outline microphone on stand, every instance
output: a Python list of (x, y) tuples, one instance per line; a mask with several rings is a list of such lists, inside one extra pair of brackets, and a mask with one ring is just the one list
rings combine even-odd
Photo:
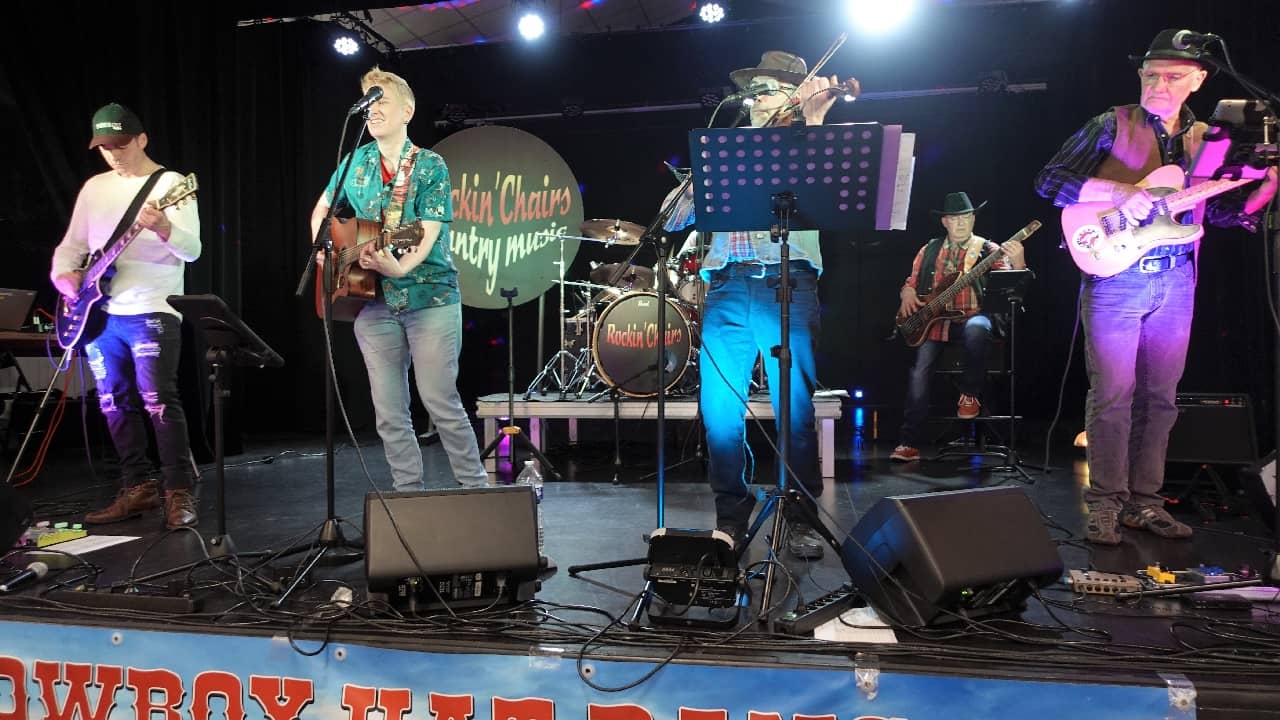
[(1171, 41), (1173, 48), (1180, 51), (1194, 50), (1203, 52), (1205, 47), (1215, 41), (1221, 41), (1220, 36), (1212, 33), (1198, 33), (1187, 29), (1183, 29), (1175, 33)]
[(724, 103), (729, 104), (734, 104), (743, 103), (749, 100), (752, 101), (758, 96), (769, 92), (778, 90), (779, 87), (776, 81), (772, 83), (754, 83), (740, 91), (729, 95), (724, 98)]
[(349, 115), (354, 115), (365, 111), (374, 103), (378, 101), (383, 95), (383, 89), (379, 86), (374, 86), (370, 87), (363, 97), (349, 109)]

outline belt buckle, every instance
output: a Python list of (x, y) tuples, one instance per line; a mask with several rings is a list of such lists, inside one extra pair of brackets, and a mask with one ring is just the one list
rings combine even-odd
[(1149, 257), (1140, 258), (1139, 271), (1143, 273), (1151, 273), (1162, 272), (1170, 269), (1174, 266), (1175, 256), (1167, 256)]

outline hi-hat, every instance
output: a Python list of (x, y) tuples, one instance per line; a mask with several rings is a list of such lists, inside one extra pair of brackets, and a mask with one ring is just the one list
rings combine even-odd
[(605, 241), (611, 244), (622, 245), (637, 245), (644, 233), (645, 228), (635, 223), (612, 219), (591, 219), (583, 222), (580, 227), (580, 231), (584, 236)]

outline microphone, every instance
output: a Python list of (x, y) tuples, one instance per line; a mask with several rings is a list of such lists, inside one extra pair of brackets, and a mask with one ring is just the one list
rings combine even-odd
[(33, 580), (37, 581), (43, 578), (47, 575), (49, 568), (46, 563), (38, 561), (34, 561), (12, 578), (0, 585), (0, 593), (9, 593), (19, 586), (29, 581)]
[(377, 85), (371, 87), (359, 101), (353, 105), (349, 111), (349, 115), (354, 115), (366, 111), (372, 104), (380, 99), (383, 95), (383, 89)]
[(1195, 50), (1203, 51), (1204, 47), (1212, 42), (1222, 40), (1218, 35), (1211, 33), (1199, 33), (1186, 29), (1182, 29), (1174, 34), (1171, 43), (1173, 48), (1180, 51)]
[(740, 103), (748, 99), (752, 100), (759, 95), (778, 89), (777, 83), (753, 83), (739, 92), (733, 93), (725, 97), (724, 103)]

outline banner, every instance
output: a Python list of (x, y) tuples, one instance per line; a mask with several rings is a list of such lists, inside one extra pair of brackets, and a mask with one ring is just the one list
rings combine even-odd
[(451, 247), (459, 272), (459, 283), (464, 306), (499, 310), (507, 305), (499, 290), (517, 288), (516, 306), (534, 300), (557, 284), (562, 249), (566, 269), (577, 254), (579, 240), (560, 240), (553, 236), (577, 236), (584, 217), (579, 184), (563, 159), (547, 144), (529, 133), (509, 127), (482, 126), (461, 130), (440, 142), (432, 149), (447, 160), (452, 187), (453, 221), (451, 227)]
[[(26, 623), (0, 622), (0, 720), (260, 720), (883, 720), (1024, 719), (1141, 720), (1145, 718), (1195, 718), (1195, 708), (1172, 709), (1169, 688), (1002, 680), (881, 672), (870, 682), (851, 668), (788, 668), (770, 664), (750, 666), (751, 656), (736, 657), (734, 666), (716, 666), (691, 643), (686, 654), (700, 664), (669, 663), (645, 680), (654, 662), (585, 659), (580, 676), (573, 648), (530, 647), (520, 654), (409, 651), (346, 643), (297, 642), (297, 650), (284, 638), (182, 633)], [(413, 641), (429, 643), (430, 626)]]

